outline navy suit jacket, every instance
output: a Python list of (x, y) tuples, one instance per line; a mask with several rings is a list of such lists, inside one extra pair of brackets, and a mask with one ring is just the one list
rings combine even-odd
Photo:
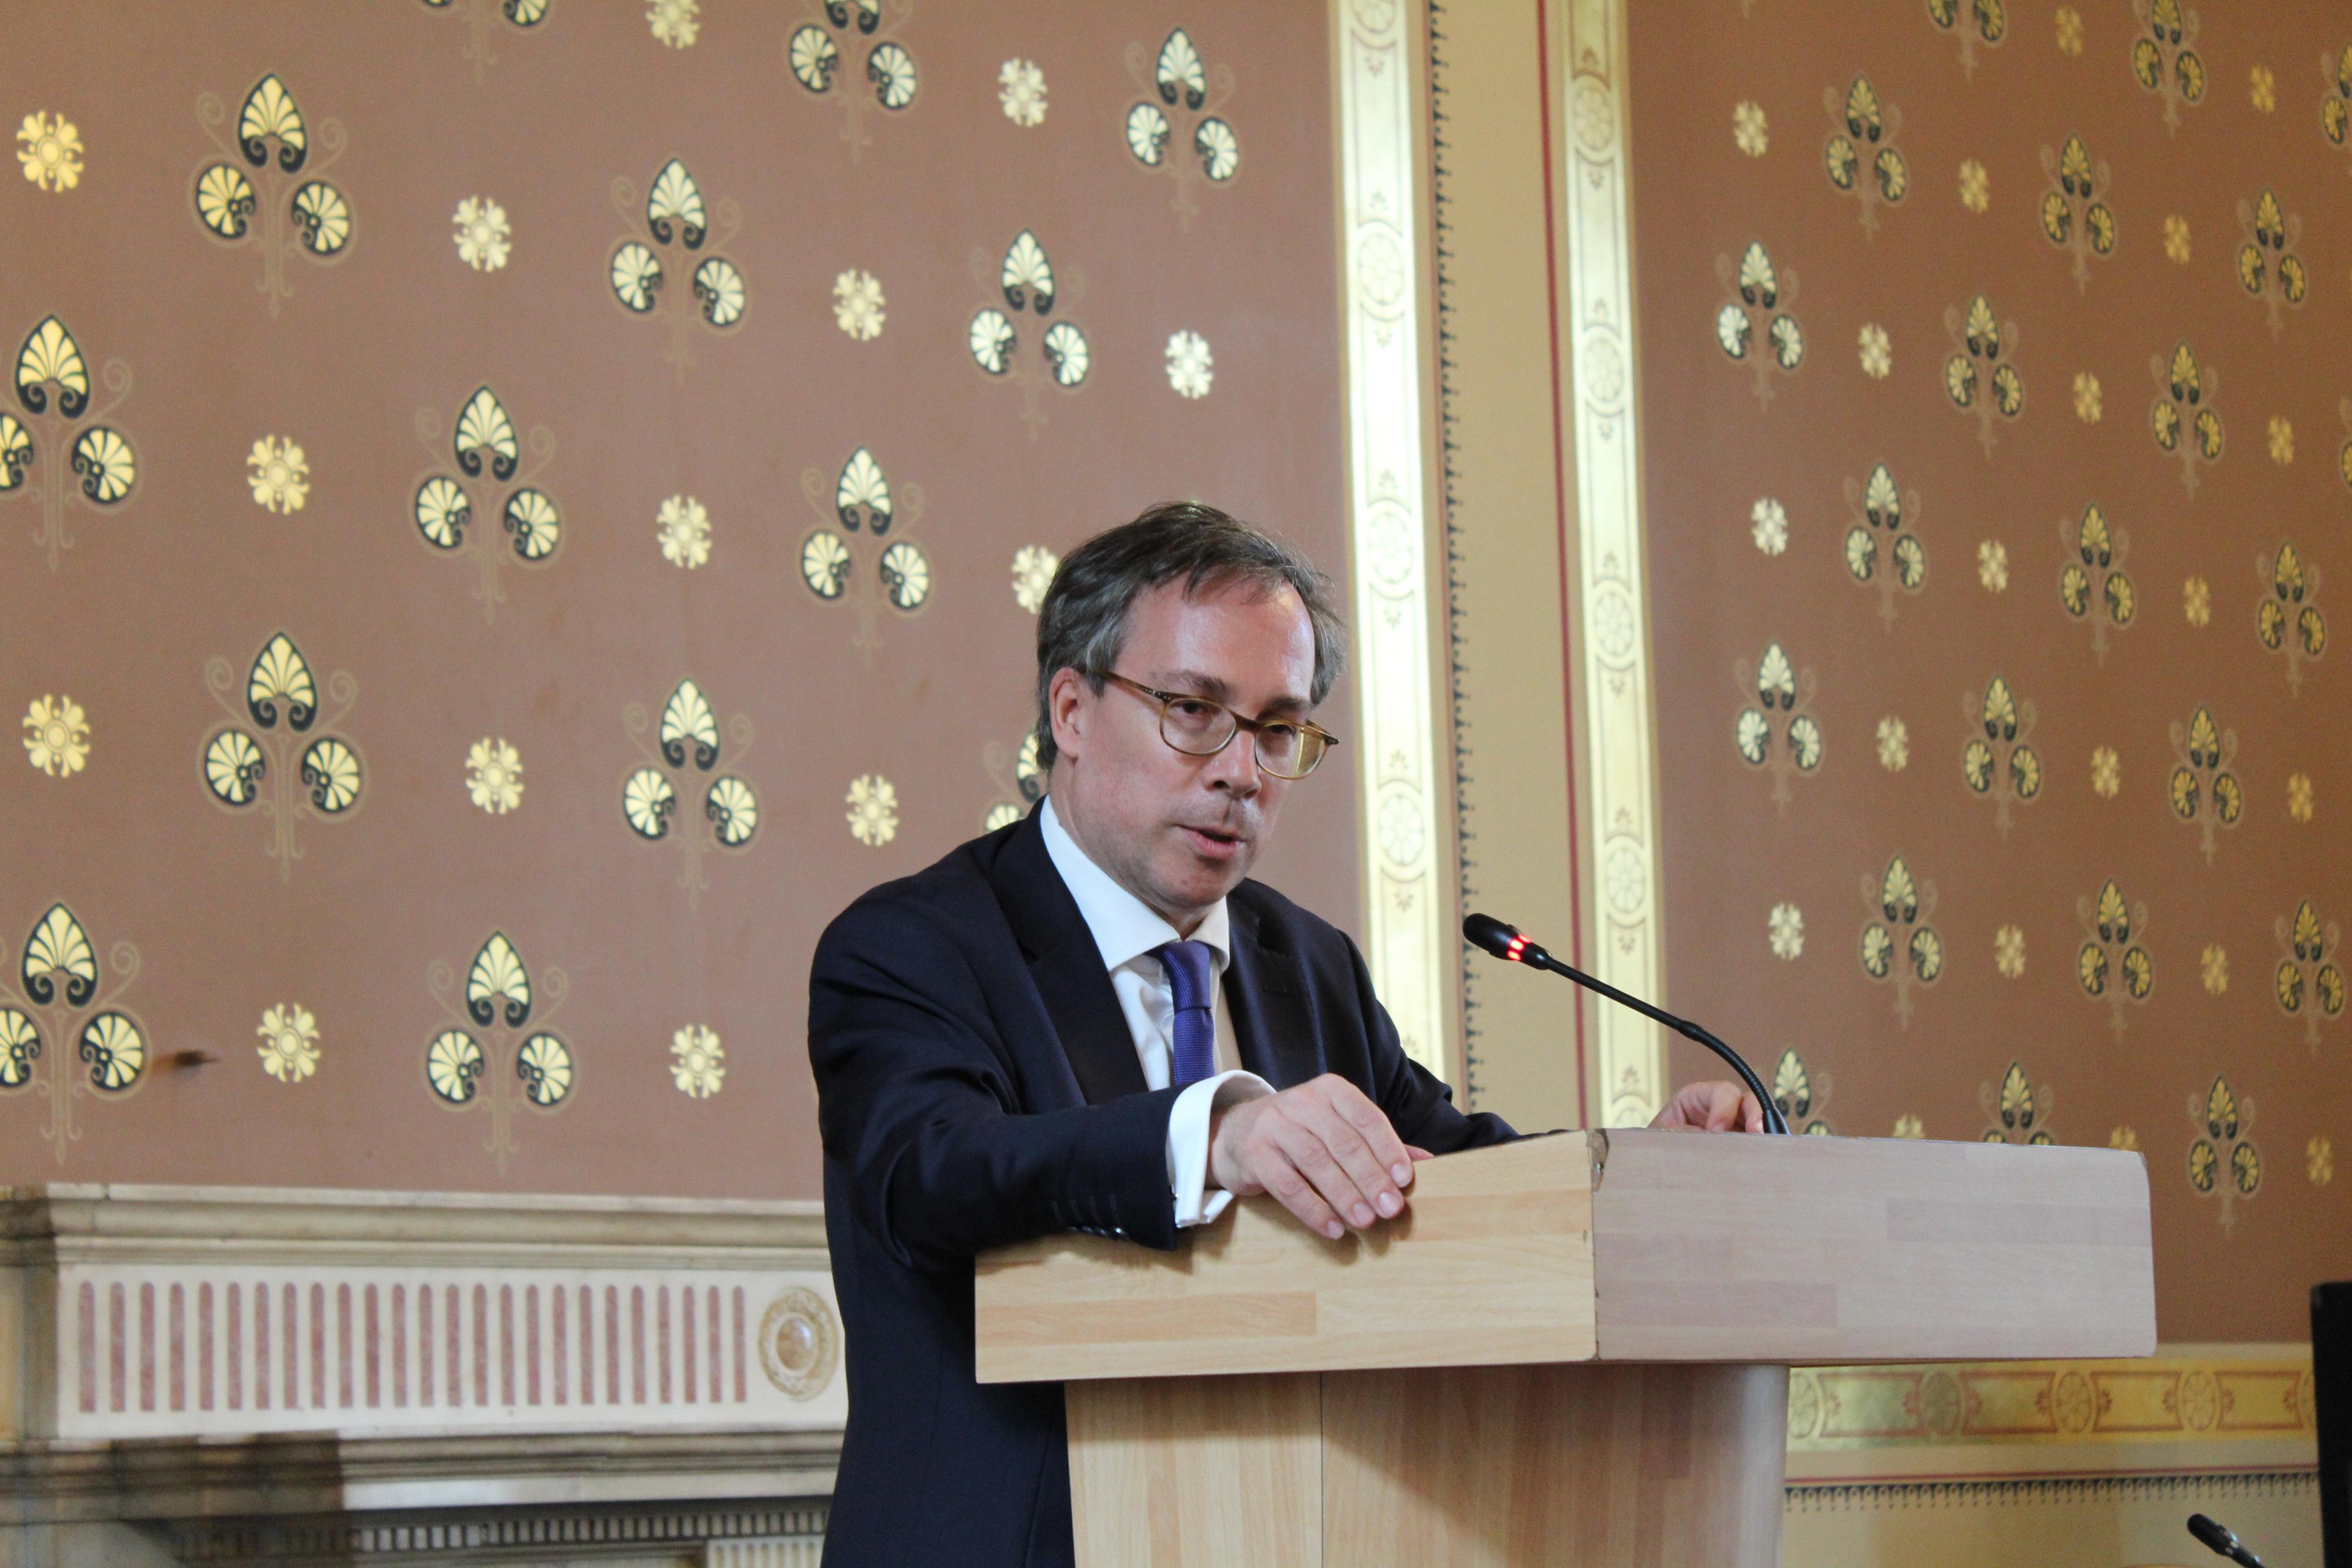
[[(925, 871), (868, 891), (830, 925), (816, 948), (810, 984), (810, 1051), (819, 1099), (827, 1235), (845, 1330), (849, 1415), (824, 1552), (827, 1567), (1061, 1568), (1074, 1560), (1062, 1385), (975, 1382), (972, 1259), (990, 1247), (1078, 1228), (1167, 1250), (1178, 1243), (1164, 1149), (1175, 1089), (1150, 1091), (1100, 951), (1046, 851), (1035, 813), (960, 847)], [(1242, 1064), (1280, 1089), (1338, 1072), (1381, 1105), (1403, 1140), (1440, 1154), (1514, 1136), (1497, 1117), (1457, 1111), (1444, 1085), (1404, 1055), (1359, 952), (1344, 933), (1253, 880), (1228, 896), (1233, 952), (1223, 982)]]

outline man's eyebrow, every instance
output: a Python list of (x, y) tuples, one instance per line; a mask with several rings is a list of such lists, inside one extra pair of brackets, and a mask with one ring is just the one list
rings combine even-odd
[(1233, 693), (1231, 686), (1221, 679), (1194, 670), (1160, 668), (1151, 671), (1152, 684), (1172, 694), (1201, 696), (1218, 702), (1230, 702)]
[(1261, 710), (1260, 718), (1271, 715), (1279, 715), (1287, 718), (1302, 716), (1308, 710), (1309, 704), (1303, 699), (1286, 696), (1276, 699)]
[[(1181, 694), (1196, 695), (1231, 706), (1234, 691), (1229, 683), (1214, 676), (1189, 669), (1165, 673), (1154, 672), (1162, 689)], [(1269, 714), (1303, 715), (1311, 705), (1305, 700), (1293, 695), (1275, 699), (1261, 712), (1260, 717)]]

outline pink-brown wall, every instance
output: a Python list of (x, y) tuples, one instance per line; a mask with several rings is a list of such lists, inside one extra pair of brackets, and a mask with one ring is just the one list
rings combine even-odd
[[(1015, 553), (1061, 551), (1160, 498), (1200, 497), (1288, 533), (1345, 579), (1330, 130), (1323, 10), (1210, 1), (1182, 8), (888, 4), (872, 34), (813, 5), (610, 5), (553, 0), (530, 27), (475, 3), (38, 7), (12, 18), (0, 101), (24, 176), (0, 182), (0, 332), (36, 350), (2, 405), (29, 445), (0, 494), (0, 691), (25, 742), (0, 772), (0, 1005), (22, 1022), (0, 1097), (0, 1178), (808, 1196), (818, 1158), (803, 1042), (806, 962), (822, 925), (863, 888), (927, 865), (1022, 795), (1013, 758), (1029, 721), (1034, 619), (1015, 596)], [(1357, 898), (1350, 756), (1293, 800), (1267, 878), (1347, 925)], [(316, 718), (247, 703), (253, 666), (282, 632), (316, 688)], [(893, 498), (887, 538), (844, 524), (835, 485), (857, 448), (877, 459)], [(274, 74), (299, 113), (305, 146), (290, 174), (283, 108), (256, 166), (236, 142), (247, 95)], [(514, 462), (457, 463), (452, 432), (485, 385), (510, 425)], [(1012, 307), (999, 272), (1024, 229), (1040, 241), (1055, 277), (1051, 315)], [(689, 679), (706, 700), (719, 755), (660, 754), (664, 710)], [(457, 549), (428, 541), (416, 498), (434, 475), (456, 480), (472, 511)], [(648, 224), (648, 196), (674, 158), (700, 193), (703, 233)], [(207, 227), (199, 183), (217, 164), (254, 196), (241, 239)], [(1158, 93), (1156, 57), (1180, 26), (1199, 50), (1204, 101)], [(879, 556), (903, 540), (923, 557), (929, 592), (910, 613), (889, 603)], [(632, 827), (624, 784), (648, 767), (676, 802), (657, 840)], [(612, 269), (631, 243), (664, 268), (649, 312), (630, 310)], [(984, 372), (967, 340), (984, 308), (1019, 333), (1006, 374)], [(821, 94), (795, 78), (790, 41), (814, 26), (842, 63)], [(512, 943), (531, 1003), (492, 953), (484, 1024), (463, 993), (494, 932)], [(845, 591), (824, 600), (803, 573), (813, 534), (849, 552)], [(1041, 338), (1064, 321), (1085, 334), (1084, 380), (1057, 385)], [(1172, 122), (1159, 167), (1131, 153), (1124, 121), (1148, 101)], [(1213, 181), (1192, 128), (1215, 118), (1234, 132), (1239, 164)], [(1043, 75), (1043, 119), (1003, 79), (1013, 60)], [(714, 254), (734, 273), (705, 312), (691, 284)], [(445, 1079), (462, 1108), (432, 1087), (427, 1050), (448, 1031)], [(1185, 331), (1208, 346), (1203, 377), (1170, 347)], [(519, 798), (495, 776), (508, 747), (520, 763)]]
[[(2205, 7), (2159, 29), (2122, 1), (2006, 8), (1994, 43), (1969, 4), (1948, 30), (1927, 6), (1712, 3), (1630, 9), (1642, 387), (1673, 1003), (1772, 1064), (1795, 1050), (1817, 1119), (1845, 1133), (2125, 1143), (2146, 1152), (2155, 1195), (2161, 1332), (2172, 1341), (2300, 1339), (2310, 1283), (2352, 1270), (2351, 1190), (2334, 1170), (2352, 1142), (2338, 923), (2352, 913), (2352, 865), (2341, 823), (2352, 785), (2343, 660), (2303, 612), (2334, 622), (2352, 513), (2352, 205), (2341, 119), (2352, 89), (2352, 23), (2329, 6)], [(1903, 503), (1899, 531), (1866, 515), (1870, 475), (1885, 464)], [(2112, 531), (2069, 607), (2086, 508)], [(2219, 458), (2185, 457), (2206, 412), (2221, 420)], [(2095, 189), (2069, 191), (2063, 150), (2082, 140)], [(1853, 194), (1832, 180), (1836, 136), (1858, 148)], [(2113, 246), (2075, 250), (2096, 205), (2113, 221)], [(1998, 678), (2016, 708), (1986, 735), (1986, 696)], [(2294, 921), (2307, 899), (2321, 953), (2296, 952)], [(2258, 240), (2266, 191), (2279, 203), (2284, 244)], [(2180, 344), (2197, 362), (2195, 397), (2170, 386)], [(1776, 275), (1738, 292), (1751, 241)], [(1865, 76), (1877, 112), (1846, 123), (1855, 79)], [(1897, 577), (1902, 536), (1925, 552), (1916, 584)], [(1802, 343), (1785, 369), (1771, 334), (1785, 317)], [(1899, 201), (1873, 168), (1890, 148), (1901, 160)], [(1897, 857), (1916, 896), (1882, 907)], [(2022, 384), (2014, 415), (1996, 405), (2004, 366)], [(1893, 938), (1883, 980), (1871, 973), (1874, 926)], [(1965, 749), (1979, 739), (1994, 752), (1979, 789)], [(1767, 726), (1748, 760), (1738, 728), (1749, 710)], [(2265, 646), (2263, 605), (2284, 612), (2281, 648)], [(1969, 342), (1971, 301), (1982, 296), (1993, 331)], [(2101, 921), (2100, 897), (2112, 879), (2125, 920)], [(2299, 588), (2275, 564), (2289, 542), (2303, 562)], [(2185, 427), (2170, 451), (2158, 434), (2176, 410)], [(2274, 292), (2290, 255), (2300, 300)], [(2210, 713), (2221, 765), (2195, 731)], [(2065, 245), (2044, 231), (2053, 193)]]

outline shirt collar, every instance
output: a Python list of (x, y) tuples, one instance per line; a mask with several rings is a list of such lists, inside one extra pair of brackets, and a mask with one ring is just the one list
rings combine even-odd
[[(1049, 794), (1039, 811), (1042, 836), (1050, 859), (1072, 895), (1108, 970), (1115, 970), (1165, 944), (1183, 939), (1167, 921), (1118, 882), (1091, 859), (1060, 823)], [(1230, 928), (1227, 901), (1221, 897), (1207, 911), (1191, 938), (1212, 948), (1215, 970), (1222, 975), (1230, 957)]]

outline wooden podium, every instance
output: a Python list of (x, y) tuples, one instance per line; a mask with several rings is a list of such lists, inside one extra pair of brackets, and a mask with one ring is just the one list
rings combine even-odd
[(1076, 1555), (1082, 1568), (1368, 1565), (1777, 1564), (1790, 1363), (2148, 1355), (2156, 1347), (2147, 1186), (2140, 1154), (2087, 1148), (1623, 1131), (1555, 1134), (1423, 1163), (1404, 1216), (1364, 1235), (1326, 1242), (1265, 1197), (1243, 1201), (1166, 1255), (1099, 1237), (1061, 1236), (984, 1255), (976, 1279), (977, 1368), (982, 1383), (1066, 1379)]

